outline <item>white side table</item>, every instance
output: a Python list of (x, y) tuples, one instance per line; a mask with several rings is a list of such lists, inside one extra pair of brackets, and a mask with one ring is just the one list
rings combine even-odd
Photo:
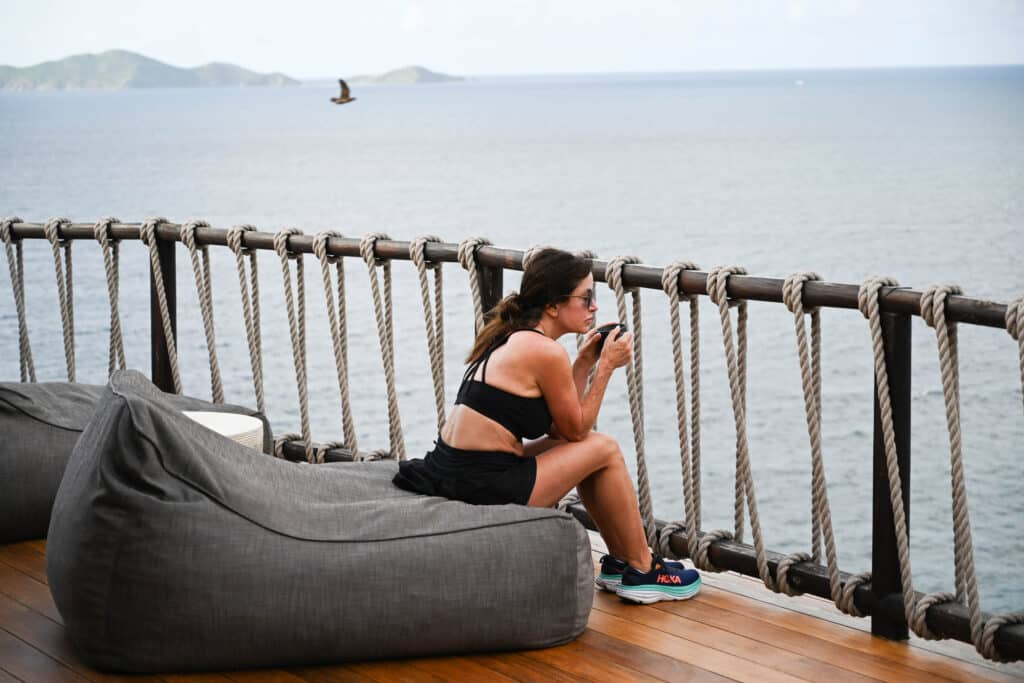
[(242, 445), (261, 452), (263, 445), (263, 424), (259, 419), (246, 415), (205, 411), (182, 411), (186, 416), (207, 428), (229, 438)]

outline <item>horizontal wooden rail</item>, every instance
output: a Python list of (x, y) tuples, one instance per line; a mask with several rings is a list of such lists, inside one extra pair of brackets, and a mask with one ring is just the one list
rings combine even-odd
[[(1005, 329), (1006, 304), (964, 296), (949, 296), (946, 309), (951, 320), (968, 324)], [(805, 306), (856, 309), (859, 285), (809, 281), (803, 287)], [(731, 298), (782, 303), (783, 279), (736, 275), (728, 278), (727, 291)], [(880, 292), (880, 309), (886, 312), (919, 315), (922, 292), (900, 287), (885, 287)], [(488, 267), (522, 270), (523, 251), (484, 246), (476, 251), (478, 264)], [(662, 268), (644, 265), (626, 265), (623, 269), (623, 281), (626, 286), (662, 290), (661, 278)], [(376, 254), (382, 258), (397, 260), (410, 260), (408, 241), (383, 240), (376, 242)], [(425, 258), (435, 262), (457, 262), (457, 243), (426, 243)], [(706, 295), (706, 271), (684, 271), (679, 279), (683, 293)], [(359, 238), (330, 238), (327, 244), (328, 253), (340, 256), (360, 257)], [(272, 250), (274, 233), (250, 231), (243, 234), (242, 243), (247, 249)], [(227, 229), (197, 228), (196, 244), (227, 246)], [(42, 223), (15, 223), (12, 231), (15, 238), (46, 239)], [(76, 223), (62, 229), (61, 235), (69, 239), (94, 239), (92, 224)], [(289, 248), (292, 252), (312, 254), (313, 234), (290, 236)], [(138, 239), (140, 224), (114, 224), (111, 229), (115, 239)], [(180, 242), (179, 225), (166, 223), (157, 230), (158, 239)], [(606, 261), (595, 258), (593, 272), (596, 280), (605, 282)]]

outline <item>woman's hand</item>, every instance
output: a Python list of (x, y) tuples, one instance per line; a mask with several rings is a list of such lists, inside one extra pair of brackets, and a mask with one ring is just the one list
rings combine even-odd
[(600, 355), (598, 349), (600, 342), (601, 335), (594, 328), (587, 332), (583, 343), (578, 350), (576, 364), (581, 365), (589, 371), (597, 362)]
[(623, 332), (617, 326), (609, 334), (606, 340), (600, 356), (600, 361), (612, 368), (617, 368), (627, 365), (632, 359), (633, 337), (631, 331)]

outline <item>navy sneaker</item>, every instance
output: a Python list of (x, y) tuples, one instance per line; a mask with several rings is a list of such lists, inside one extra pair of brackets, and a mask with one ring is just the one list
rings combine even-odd
[(671, 564), (659, 557), (655, 557), (650, 571), (643, 573), (631, 567), (627, 567), (622, 576), (618, 594), (623, 599), (634, 603), (649, 604), (664, 600), (683, 600), (691, 598), (699, 592), (701, 585), (699, 573), (695, 570), (683, 568), (675, 563)]
[[(604, 554), (600, 560), (600, 572), (598, 576), (595, 580), (597, 587), (604, 591), (616, 593), (622, 583), (622, 576), (628, 566), (626, 562), (608, 554)], [(684, 569), (683, 563), (671, 560), (663, 560), (666, 565), (680, 570)]]
[(595, 580), (595, 584), (602, 590), (610, 592), (617, 592), (618, 588), (622, 582), (622, 576), (628, 565), (623, 561), (608, 554), (604, 554), (600, 560), (600, 572), (598, 576)]

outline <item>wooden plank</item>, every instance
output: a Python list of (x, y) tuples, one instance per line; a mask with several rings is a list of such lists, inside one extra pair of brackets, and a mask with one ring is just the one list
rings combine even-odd
[(520, 653), (506, 653), (498, 655), (476, 655), (469, 658), (492, 670), (524, 683), (573, 683), (579, 679), (548, 664), (527, 657)]
[(46, 539), (37, 539), (37, 540), (24, 541), (25, 545), (34, 549), (38, 552), (45, 555), (46, 549)]
[(524, 656), (550, 665), (580, 679), (599, 681), (615, 680), (620, 681), (658, 681), (654, 677), (621, 665), (604, 656), (601, 651), (592, 646), (577, 640), (559, 647), (523, 652)]
[(334, 666), (290, 668), (289, 671), (308, 683), (364, 683), (373, 679), (358, 673), (343, 665), (334, 665)]
[(444, 681), (445, 679), (427, 671), (410, 667), (406, 661), (373, 661), (373, 662), (348, 663), (345, 667), (359, 674), (380, 683), (406, 682), (413, 683)]
[(478, 681), (483, 680), (506, 681), (514, 681), (514, 679), (487, 667), (480, 663), (464, 657), (441, 657), (410, 660), (409, 664), (416, 669), (435, 675), (444, 680), (459, 681)]
[[(861, 652), (871, 657), (876, 657), (956, 681), (987, 680), (1008, 683), (1024, 679), (1017, 670), (1002, 672), (983, 662), (970, 662), (955, 656), (923, 648), (912, 643), (895, 642), (871, 636), (869, 632), (841, 622), (854, 619), (836, 611), (831, 620), (816, 614), (828, 609), (834, 609), (828, 601), (808, 596), (789, 597), (783, 598), (768, 592), (757, 580), (732, 575), (702, 573), (706, 580), (697, 602), (710, 602), (714, 607), (729, 610), (747, 617), (752, 616), (803, 634), (811, 634), (823, 640)], [(603, 540), (595, 534), (591, 534), (595, 567), (604, 549)], [(807, 604), (814, 608), (815, 614), (807, 614), (801, 611)], [(712, 585), (727, 580), (723, 589)], [(737, 589), (736, 582), (750, 584)]]
[(19, 679), (15, 678), (14, 676), (7, 672), (2, 668), (0, 668), (0, 683), (20, 683)]
[(229, 679), (225, 676), (219, 673), (190, 673), (186, 674), (165, 674), (160, 677), (167, 683), (226, 683)]
[(278, 669), (261, 669), (257, 670), (235, 671), (225, 673), (226, 677), (238, 683), (302, 683), (304, 679), (294, 674), (284, 670)]
[(928, 681), (935, 680), (933, 675), (898, 663), (878, 659), (816, 638), (809, 634), (803, 634), (776, 627), (767, 622), (752, 620), (738, 614), (716, 610), (696, 599), (685, 605), (679, 603), (658, 605), (659, 610), (674, 614), (694, 624), (694, 630), (701, 631), (701, 623), (713, 633), (725, 633), (757, 643), (756, 648), (783, 653), (787, 652), (799, 656), (806, 674), (820, 669), (822, 679), (857, 680), (865, 681), (874, 678), (885, 680)]
[[(748, 637), (731, 632), (727, 629), (715, 628), (654, 607), (639, 607), (627, 604), (608, 594), (597, 596), (594, 607), (612, 615), (669, 633), (681, 636), (692, 642), (789, 674), (795, 677), (814, 681), (839, 679), (868, 683), (868, 677), (834, 666), (826, 661), (821, 661), (810, 658), (801, 653), (778, 648)], [(922, 675), (920, 679), (908, 678), (919, 683), (927, 683), (927, 677)], [(920, 673), (909, 670), (911, 674)]]
[(67, 667), (0, 627), (0, 660), (5, 670), (25, 683), (86, 683), (87, 679), (83, 678)]
[(61, 624), (63, 623), (59, 613), (56, 608), (49, 590), (47, 586), (3, 562), (0, 562), (0, 594), (5, 595)]
[(807, 635), (884, 660), (895, 662), (947, 679), (966, 682), (984, 680), (1012, 683), (1021, 679), (1011, 674), (1005, 674), (993, 669), (934, 653), (903, 643), (890, 641), (872, 636), (869, 632), (848, 627), (771, 604), (740, 596), (721, 589), (705, 586), (701, 591), (700, 600), (711, 608), (732, 612), (750, 620), (766, 621), (776, 626)]
[(653, 651), (620, 640), (588, 628), (578, 640), (594, 647), (611, 660), (660, 679), (676, 681), (698, 681), (712, 683), (724, 683), (730, 680), (712, 672)]
[(731, 679), (753, 683), (792, 683), (801, 679), (748, 660), (734, 656), (716, 649), (704, 646), (680, 636), (612, 615), (601, 610), (593, 610), (587, 627), (623, 641), (634, 644)]
[(46, 574), (45, 557), (30, 547), (24, 544), (16, 544), (12, 545), (0, 545), (0, 560), (48, 586), (48, 579)]
[(5, 631), (23, 641), (87, 679), (99, 683), (154, 683), (160, 679), (153, 676), (116, 676), (97, 672), (84, 664), (67, 639), (63, 627), (41, 614), (5, 596), (0, 596), (0, 623)]

